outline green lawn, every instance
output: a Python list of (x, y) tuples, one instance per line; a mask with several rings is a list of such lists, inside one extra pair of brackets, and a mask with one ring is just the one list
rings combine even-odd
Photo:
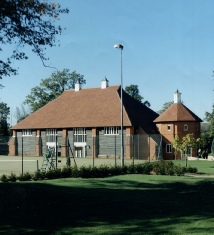
[[(207, 174), (213, 174), (214, 176), (214, 161), (198, 160), (190, 160), (188, 161), (187, 162), (187, 166), (196, 167), (198, 169), (198, 173)], [(177, 160), (172, 162), (177, 165), (186, 166), (186, 164), (185, 160)]]
[(193, 178), (184, 176), (180, 177), (172, 176), (138, 175), (125, 175), (99, 179), (61, 179), (49, 181), (32, 182), (0, 183), (0, 234), (5, 234), (9, 235), (14, 234), (73, 234), (78, 235), (87, 234), (109, 234), (113, 235), (136, 234), (178, 234), (182, 235), (187, 234), (214, 234), (214, 178)]

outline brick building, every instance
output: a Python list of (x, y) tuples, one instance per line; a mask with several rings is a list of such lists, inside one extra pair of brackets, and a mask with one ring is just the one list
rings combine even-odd
[[(181, 140), (185, 135), (193, 133), (195, 139), (200, 138), (200, 122), (202, 122), (202, 120), (184, 105), (181, 101), (181, 93), (177, 90), (174, 94), (174, 103), (158, 117), (153, 121), (155, 122), (157, 126), (159, 131), (163, 138), (163, 147), (162, 145), (163, 157), (165, 159), (174, 159), (174, 152), (172, 146), (172, 142), (176, 135)], [(197, 150), (193, 149), (190, 146), (189, 150), (189, 154), (193, 156), (197, 156)], [(180, 155), (179, 158), (181, 157)]]
[[(9, 155), (20, 155), (22, 154), (30, 156), (40, 156), (45, 154), (48, 147), (55, 147), (58, 155), (66, 156), (70, 153), (68, 151), (71, 147), (73, 154), (77, 157), (119, 158), (121, 154), (121, 111), (120, 107), (121, 103), (120, 86), (109, 86), (106, 78), (101, 83), (101, 87), (95, 88), (82, 89), (79, 83), (75, 84), (75, 89), (65, 91), (57, 98), (44, 106), (11, 128), (14, 133), (9, 142)], [(156, 159), (158, 149), (161, 147), (160, 135), (153, 120), (157, 118), (158, 114), (123, 91), (123, 117), (124, 153), (125, 159), (130, 159), (134, 157), (138, 159)]]

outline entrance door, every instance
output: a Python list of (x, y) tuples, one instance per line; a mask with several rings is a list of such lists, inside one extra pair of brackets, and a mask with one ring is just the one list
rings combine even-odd
[(80, 158), (85, 158), (85, 147), (83, 146), (77, 146), (79, 147), (75, 146), (75, 157)]

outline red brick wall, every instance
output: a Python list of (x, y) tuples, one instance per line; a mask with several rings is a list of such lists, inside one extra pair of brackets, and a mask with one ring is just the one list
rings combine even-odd
[[(188, 134), (194, 133), (193, 134), (195, 138), (195, 139), (200, 138), (200, 123), (198, 122), (171, 122), (167, 123), (157, 124), (157, 126), (159, 130), (163, 137), (163, 139), (166, 144), (171, 144), (176, 135), (178, 136), (181, 141), (182, 139), (182, 138)], [(166, 153), (166, 145), (164, 145), (163, 148), (163, 158), (167, 160), (171, 160), (174, 159), (174, 155), (173, 150), (172, 148), (172, 153)], [(194, 148), (192, 151), (192, 156), (196, 156), (196, 151)], [(184, 125), (186, 125), (188, 126), (188, 130), (186, 132), (184, 129)], [(168, 125), (170, 125), (170, 130), (167, 129)], [(179, 158), (181, 157), (179, 156), (178, 156)]]

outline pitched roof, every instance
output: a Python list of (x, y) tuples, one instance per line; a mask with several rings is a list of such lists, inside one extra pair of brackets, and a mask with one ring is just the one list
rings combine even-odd
[[(37, 129), (60, 128), (87, 127), (119, 126), (121, 125), (120, 112), (120, 86), (110, 86), (105, 89), (97, 88), (90, 88), (77, 91), (72, 90), (64, 91), (61, 95), (32, 114), (11, 128), (12, 129)], [(146, 126), (152, 124), (152, 121), (159, 115), (141, 103), (137, 101), (124, 92), (123, 98), (124, 110), (124, 126), (140, 126), (138, 125)], [(148, 128), (153, 130), (153, 127)]]
[(202, 122), (202, 120), (190, 110), (184, 105), (181, 103), (174, 103), (170, 105), (169, 108), (164, 111), (159, 117), (154, 120), (155, 123), (167, 122), (176, 121), (191, 121)]

